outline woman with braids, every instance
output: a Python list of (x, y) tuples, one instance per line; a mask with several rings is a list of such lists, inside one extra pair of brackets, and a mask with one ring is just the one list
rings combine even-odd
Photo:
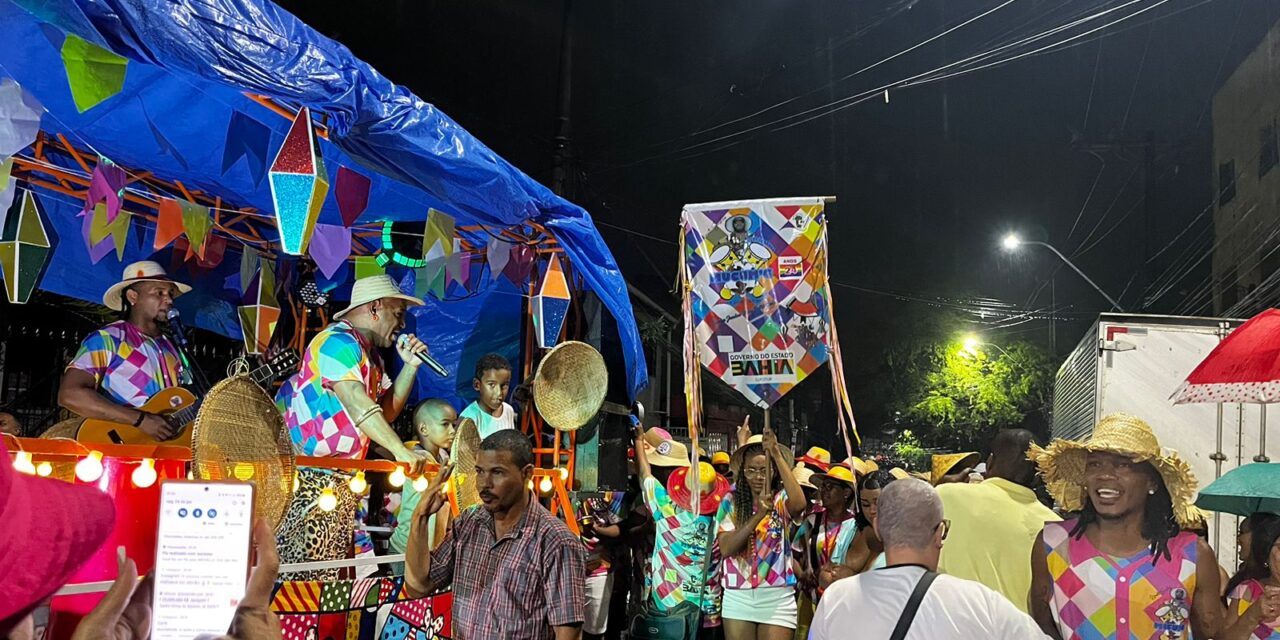
[(1116, 414), (1102, 418), (1087, 442), (1056, 440), (1046, 448), (1032, 447), (1031, 456), (1038, 464), (1050, 491), (1060, 507), (1079, 516), (1059, 523), (1046, 523), (1031, 552), (1032, 585), (1029, 604), (1032, 615), (1050, 637), (1065, 640), (1112, 638), (1123, 640), (1176, 640), (1220, 638), (1225, 613), (1220, 595), (1218, 566), (1213, 551), (1189, 529), (1199, 520), (1191, 502), (1197, 484), (1188, 464), (1175, 453), (1163, 453), (1150, 426), (1134, 415)]
[(1249, 543), (1241, 545), (1247, 552), (1240, 569), (1227, 584), (1229, 603), (1227, 610), (1226, 628), (1220, 636), (1220, 640), (1280, 639), (1280, 553), (1280, 516), (1268, 513), (1254, 513), (1242, 522), (1240, 529), (1248, 531)]
[(793, 571), (787, 534), (789, 525), (806, 511), (807, 504), (803, 491), (792, 472), (791, 464), (767, 424), (763, 436), (741, 448), (734, 455), (734, 476), (737, 480), (731, 497), (733, 509), (720, 520), (718, 540), (724, 558), (724, 589), (722, 617), (726, 640), (790, 640), (797, 626), (796, 579)]

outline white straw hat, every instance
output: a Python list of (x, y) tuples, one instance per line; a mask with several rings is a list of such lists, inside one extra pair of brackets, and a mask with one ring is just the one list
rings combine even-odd
[(123, 291), (130, 286), (143, 282), (152, 281), (172, 283), (178, 288), (178, 295), (184, 294), (191, 291), (192, 287), (186, 284), (178, 282), (169, 277), (161, 265), (153, 261), (140, 261), (129, 264), (124, 268), (121, 282), (115, 284), (106, 290), (103, 297), (103, 304), (112, 310), (123, 311)]
[(404, 300), (413, 305), (424, 305), (424, 300), (405, 294), (390, 276), (383, 274), (363, 278), (356, 281), (353, 286), (350, 304), (345, 308), (335, 313), (332, 318), (337, 321), (355, 308), (374, 301), (386, 298), (396, 298)]

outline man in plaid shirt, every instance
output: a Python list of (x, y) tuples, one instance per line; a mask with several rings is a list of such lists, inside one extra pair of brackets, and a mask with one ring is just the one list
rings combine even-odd
[(537, 501), (528, 487), (533, 473), (531, 444), (525, 435), (515, 430), (501, 430), (483, 440), (474, 471), (483, 508), (474, 508), (459, 515), (436, 550), (428, 550), (427, 520), (447, 503), (447, 498), (440, 490), (451, 474), (448, 468), (439, 473), (414, 510), (406, 553), (405, 587), (413, 598), (452, 586), (453, 595), (453, 638), (460, 640), (499, 638), (506, 640), (575, 640), (581, 638), (584, 616), (586, 567), (582, 542), (570, 530)]

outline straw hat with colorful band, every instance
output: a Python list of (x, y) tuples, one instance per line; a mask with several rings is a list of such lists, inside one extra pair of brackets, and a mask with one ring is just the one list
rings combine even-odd
[(817, 490), (818, 488), (812, 481), (812, 477), (814, 476), (814, 472), (802, 463), (798, 463), (793, 470), (793, 474), (799, 484), (803, 487)]
[(749, 437), (746, 444), (763, 444), (763, 434), (756, 434)]
[(831, 464), (831, 455), (829, 451), (820, 447), (810, 447), (805, 454), (796, 459), (800, 462), (812, 465), (823, 471), (827, 471)]
[(648, 463), (655, 466), (672, 467), (690, 467), (690, 461), (687, 447), (682, 443), (672, 440), (662, 440), (656, 446), (646, 449)]
[(980, 460), (980, 455), (976, 452), (962, 452), (964, 453), (937, 454), (932, 456), (932, 464), (931, 483), (936, 485), (942, 478), (955, 470), (976, 465)]
[(815, 480), (830, 480), (844, 483), (851, 487), (856, 487), (856, 481), (852, 470), (845, 466), (841, 465), (834, 465), (825, 473), (816, 473), (811, 477)]
[(154, 261), (140, 261), (129, 264), (124, 268), (121, 281), (108, 288), (103, 297), (103, 304), (112, 310), (123, 311), (123, 291), (133, 285), (144, 282), (162, 282), (174, 284), (178, 290), (178, 296), (193, 290), (191, 286), (176, 281), (169, 277), (163, 267)]
[[(730, 492), (730, 486), (727, 480), (718, 474), (710, 464), (704, 463), (698, 463), (700, 488), (699, 509), (700, 515), (711, 515), (715, 514), (725, 496)], [(667, 491), (676, 504), (687, 509), (691, 498), (688, 486), (687, 475), (690, 468), (686, 459), (686, 466), (676, 469), (670, 474), (667, 484)]]
[(1150, 462), (1159, 474), (1172, 499), (1173, 513), (1180, 527), (1193, 528), (1197, 523), (1198, 514), (1192, 504), (1197, 482), (1189, 465), (1175, 452), (1162, 450), (1149, 424), (1134, 415), (1116, 413), (1105, 417), (1098, 423), (1089, 439), (1083, 442), (1058, 439), (1045, 448), (1033, 445), (1028, 457), (1038, 464), (1049, 492), (1063, 510), (1071, 512), (1082, 510), (1086, 504), (1085, 471), (1088, 452), (1106, 452), (1125, 456), (1136, 462)]
[(731, 458), (728, 453), (721, 451), (711, 454), (711, 463), (714, 465), (723, 464), (727, 465), (731, 463)]
[(383, 274), (379, 274), (357, 280), (353, 285), (350, 303), (347, 307), (333, 314), (333, 320), (339, 320), (353, 309), (377, 300), (388, 298), (395, 298), (404, 300), (412, 306), (424, 305), (423, 300), (404, 293), (390, 276)]

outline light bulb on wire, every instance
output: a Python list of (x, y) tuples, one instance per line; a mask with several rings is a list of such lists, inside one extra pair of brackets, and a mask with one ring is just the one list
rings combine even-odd
[(131, 479), (134, 485), (139, 488), (146, 488), (152, 486), (156, 481), (158, 476), (155, 467), (155, 460), (145, 457), (131, 475)]
[(423, 475), (418, 477), (413, 481), (412, 485), (415, 491), (420, 493), (425, 491), (428, 487), (429, 483), (425, 475)]
[(402, 467), (398, 466), (388, 477), (388, 481), (392, 487), (398, 488), (403, 486), (403, 485), (406, 480), (406, 475)]
[(551, 478), (548, 476), (544, 476), (541, 480), (539, 484), (539, 488), (542, 493), (549, 493), (552, 489), (553, 486)]
[(352, 492), (360, 496), (367, 489), (368, 484), (363, 471), (358, 471), (355, 476), (353, 476), (349, 482), (349, 487)]
[(100, 451), (91, 451), (88, 455), (77, 463), (75, 467), (75, 474), (78, 479), (83, 482), (89, 483), (97, 481), (102, 475), (103, 471), (102, 459), (103, 455)]
[(36, 466), (36, 474), (41, 477), (47, 477), (51, 474), (53, 469), (51, 463), (47, 461), (43, 461)]
[(325, 488), (322, 491), (318, 499), (317, 504), (322, 511), (329, 512), (333, 511), (337, 505), (337, 498), (332, 488)]
[(25, 451), (17, 451), (13, 463), (14, 469), (21, 473), (29, 475), (36, 475), (36, 470), (32, 458), (32, 453)]

